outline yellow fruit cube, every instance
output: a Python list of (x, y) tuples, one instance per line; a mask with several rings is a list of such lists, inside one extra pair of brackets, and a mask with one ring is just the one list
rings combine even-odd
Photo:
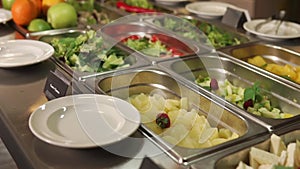
[(262, 56), (255, 56), (255, 57), (248, 59), (248, 63), (252, 64), (259, 67), (265, 66), (267, 63)]

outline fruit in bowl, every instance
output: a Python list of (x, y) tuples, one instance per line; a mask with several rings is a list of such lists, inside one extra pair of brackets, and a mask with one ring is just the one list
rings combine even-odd
[(16, 24), (24, 26), (29, 24), (31, 21), (39, 16), (41, 11), (41, 1), (39, 0), (14, 0), (16, 1), (12, 4), (11, 11), (13, 20)]
[(39, 18), (35, 18), (37, 19), (33, 19), (29, 24), (27, 28), (28, 30), (32, 32), (43, 31), (52, 29), (49, 23), (43, 19)]
[(4, 9), (10, 10), (15, 0), (2, 0), (2, 5)]

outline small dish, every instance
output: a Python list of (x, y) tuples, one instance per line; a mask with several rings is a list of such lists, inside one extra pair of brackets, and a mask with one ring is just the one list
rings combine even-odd
[(260, 28), (258, 30), (257, 27), (261, 23), (267, 22), (266, 21), (266, 19), (257, 19), (244, 23), (244, 25), (243, 26), (245, 30), (258, 36), (265, 39), (272, 40), (284, 40), (288, 39), (299, 38), (300, 36), (300, 26), (299, 24), (287, 21), (283, 21), (278, 30), (278, 34), (275, 33), (276, 28), (280, 21), (278, 20), (272, 20), (269, 22), (258, 27)]
[(131, 134), (136, 131), (140, 124), (140, 114), (131, 104), (123, 100), (111, 96), (95, 94), (81, 94), (75, 95), (67, 96), (52, 100), (41, 106), (30, 115), (29, 122), (29, 127), (33, 134), (40, 139), (50, 144), (63, 147), (72, 148), (89, 148), (107, 145), (117, 142), (127, 137)]
[(46, 60), (52, 56), (54, 52), (54, 48), (50, 45), (44, 42), (39, 41), (35, 40), (8, 40), (6, 41), (1, 41), (0, 44), (0, 67), (4, 68), (17, 67), (29, 65), (38, 63), (43, 61)]
[(13, 18), (12, 17), (11, 11), (1, 8), (0, 9), (0, 23), (5, 23)]
[(185, 6), (186, 10), (192, 13), (196, 14), (201, 17), (207, 19), (217, 19), (223, 16), (225, 13), (228, 7), (232, 8), (236, 8), (235, 6), (227, 3), (210, 1), (205, 1), (201, 2), (195, 2), (188, 4)]

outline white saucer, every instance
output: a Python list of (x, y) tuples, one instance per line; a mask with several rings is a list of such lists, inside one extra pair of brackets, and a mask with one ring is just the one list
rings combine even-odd
[(50, 45), (47, 43), (35, 40), (7, 40), (5, 41), (1, 41), (0, 44), (0, 67), (7, 68), (13, 67), (17, 67), (34, 64), (41, 62), (45, 60), (46, 60), (52, 56), (54, 52), (54, 48)]
[(192, 13), (196, 14), (201, 17), (207, 19), (216, 19), (222, 17), (225, 13), (227, 9), (227, 7), (235, 8), (235, 6), (227, 3), (210, 1), (205, 1), (201, 2), (195, 2), (188, 4), (185, 6), (186, 10)]
[(278, 30), (278, 34), (275, 33), (276, 28), (279, 23), (279, 20), (273, 20), (267, 23), (262, 25), (258, 30), (256, 30), (257, 25), (266, 21), (266, 19), (257, 19), (244, 23), (244, 25), (243, 26), (245, 30), (258, 36), (266, 39), (273, 40), (284, 40), (288, 39), (299, 38), (300, 36), (300, 26), (299, 24), (287, 21), (283, 21)]
[(0, 9), (0, 23), (5, 23), (13, 18), (12, 17), (11, 11), (1, 8)]
[(123, 100), (110, 96), (95, 94), (81, 94), (77, 95), (67, 96), (50, 101), (40, 107), (32, 113), (29, 119), (29, 127), (33, 134), (40, 139), (50, 144), (63, 147), (74, 148), (88, 148), (107, 145), (117, 142), (127, 137), (137, 130), (140, 124), (140, 114), (131, 104)]

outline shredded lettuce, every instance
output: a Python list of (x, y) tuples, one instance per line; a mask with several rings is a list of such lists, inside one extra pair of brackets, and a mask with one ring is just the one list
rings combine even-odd
[(83, 72), (100, 72), (112, 70), (122, 67), (127, 67), (130, 65), (127, 63), (125, 63), (124, 58), (128, 55), (116, 47), (112, 47), (111, 49), (107, 49), (104, 47), (104, 43), (102, 38), (96, 36), (96, 32), (90, 29), (86, 34), (82, 34), (76, 37), (55, 38), (49, 43), (54, 47), (55, 51), (54, 56), (59, 59), (63, 61), (73, 69)]

